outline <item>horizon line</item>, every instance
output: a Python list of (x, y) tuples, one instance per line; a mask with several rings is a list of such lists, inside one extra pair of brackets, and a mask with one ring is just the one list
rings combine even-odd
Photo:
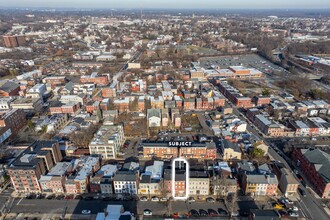
[(33, 9), (71, 9), (78, 10), (76, 9), (83, 10), (81, 9), (96, 10), (139, 10), (143, 9), (148, 10), (330, 10), (330, 6), (326, 8), (322, 7), (318, 8), (303, 7), (289, 8), (276, 7), (270, 8), (263, 8), (265, 7), (257, 8), (235, 8), (233, 7), (215, 8), (208, 7), (204, 8), (189, 8), (181, 7), (177, 8), (165, 7), (164, 8), (158, 7), (152, 7), (148, 8), (140, 7), (127, 8), (121, 7), (106, 7), (108, 8), (100, 7), (64, 7), (58, 6), (60, 7), (36, 6), (27, 7), (23, 6), (0, 6), (0, 9), (20, 9), (24, 10)]

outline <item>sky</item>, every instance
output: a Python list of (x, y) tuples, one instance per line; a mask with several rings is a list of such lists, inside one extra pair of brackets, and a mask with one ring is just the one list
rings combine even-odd
[(330, 8), (330, 0), (320, 0), (316, 1), (306, 0), (0, 0), (0, 7), (56, 7), (63, 8), (67, 7), (82, 8), (175, 8), (214, 8), (224, 9), (228, 8), (239, 9), (266, 9), (278, 8), (282, 9), (303, 8), (309, 9), (318, 8)]

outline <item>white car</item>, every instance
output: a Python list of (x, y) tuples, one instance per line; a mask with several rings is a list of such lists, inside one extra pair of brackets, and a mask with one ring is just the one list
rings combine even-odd
[(157, 197), (153, 197), (152, 196), (151, 201), (156, 202), (160, 201), (159, 200), (159, 198)]
[(142, 197), (141, 196), (140, 201), (148, 201), (147, 197)]
[(143, 215), (148, 216), (152, 216), (152, 211), (148, 209), (145, 209), (143, 213)]
[(297, 206), (293, 206), (292, 209), (294, 211), (299, 211), (299, 210)]
[(165, 202), (169, 200), (165, 197), (163, 197), (159, 200), (162, 202)]
[(188, 200), (188, 202), (195, 202), (195, 201), (194, 197), (189, 197)]
[(85, 215), (87, 215), (91, 214), (91, 210), (82, 210), (82, 212), (81, 213)]
[(299, 217), (298, 213), (294, 212), (295, 211), (290, 211), (289, 213), (290, 217)]

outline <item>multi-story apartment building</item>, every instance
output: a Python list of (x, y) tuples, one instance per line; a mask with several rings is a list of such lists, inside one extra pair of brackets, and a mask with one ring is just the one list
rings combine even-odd
[(330, 168), (330, 155), (327, 153), (319, 149), (300, 149), (296, 148), (293, 152), (293, 158), (297, 166), (299, 166), (301, 171), (305, 174), (309, 181), (313, 184), (316, 191), (322, 198), (326, 199), (330, 198), (330, 176), (329, 172)]
[(11, 36), (5, 35), (7, 36), (3, 36), (3, 40), (4, 40), (5, 47), (10, 48), (25, 46), (26, 45), (26, 41), (25, 36), (18, 36), (20, 35), (15, 36)]
[(113, 179), (114, 191), (117, 194), (129, 194), (131, 195), (136, 194), (138, 193), (138, 189), (139, 183), (138, 174), (130, 171), (121, 171), (116, 174)]
[(0, 128), (5, 129), (5, 130), (10, 129), (12, 135), (16, 135), (26, 124), (26, 120), (24, 111), (21, 109), (12, 109), (0, 115)]
[(124, 141), (124, 133), (123, 126), (121, 125), (105, 125), (99, 128), (99, 129), (92, 140), (89, 145), (89, 150), (91, 155), (96, 154), (94, 155), (99, 155), (104, 159), (112, 159), (117, 157), (117, 154)]
[(20, 192), (41, 192), (41, 187), (38, 181), (42, 174), (43, 176), (47, 171), (51, 170), (54, 165), (62, 160), (62, 156), (60, 150), (58, 142), (54, 141), (36, 141), (29, 146), (26, 150), (11, 163), (8, 169), (8, 174), (10, 175), (11, 181), (15, 191)]

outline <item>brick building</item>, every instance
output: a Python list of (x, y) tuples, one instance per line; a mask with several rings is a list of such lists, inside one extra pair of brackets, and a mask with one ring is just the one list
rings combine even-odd
[(330, 166), (330, 155), (322, 150), (316, 149), (301, 149), (295, 148), (293, 151), (293, 159), (295, 163), (299, 166), (301, 171), (305, 174), (309, 181), (313, 184), (316, 191), (322, 198), (326, 199), (330, 199), (330, 172), (329, 174)]
[(41, 176), (47, 173), (56, 163), (61, 161), (62, 157), (59, 146), (58, 142), (54, 141), (36, 141), (29, 146), (26, 150), (12, 162), (8, 169), (8, 173), (15, 191), (20, 192), (41, 192), (41, 188), (38, 181)]

